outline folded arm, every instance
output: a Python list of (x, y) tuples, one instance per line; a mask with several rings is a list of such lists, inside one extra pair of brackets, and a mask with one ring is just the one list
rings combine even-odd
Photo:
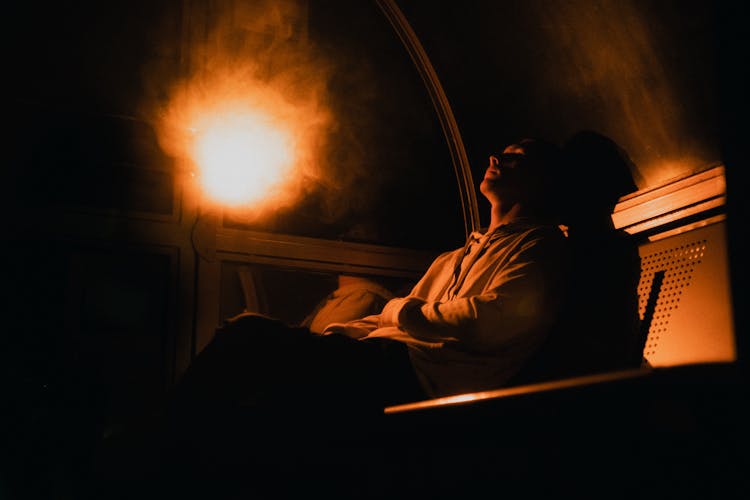
[(534, 241), (526, 244), (512, 259), (500, 266), (484, 269), (483, 285), (477, 293), (456, 296), (450, 300), (434, 301), (424, 299), (431, 294), (425, 292), (432, 268), (414, 288), (409, 296), (390, 300), (380, 314), (334, 327), (340, 332), (359, 339), (368, 336), (385, 336), (419, 344), (441, 345), (448, 343), (461, 350), (485, 352), (496, 351), (521, 336), (541, 332), (555, 320), (559, 306), (564, 275), (563, 253), (556, 242)]

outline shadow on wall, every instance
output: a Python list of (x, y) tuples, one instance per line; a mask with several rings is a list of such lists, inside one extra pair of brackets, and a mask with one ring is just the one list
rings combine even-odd
[(611, 217), (612, 210), (620, 197), (636, 189), (631, 173), (633, 166), (626, 152), (611, 139), (599, 133), (587, 130), (576, 133), (564, 144), (566, 184), (562, 186), (563, 220), (566, 224), (572, 254), (570, 283), (559, 322), (541, 349), (513, 381), (513, 385), (641, 366), (643, 348), (640, 344), (638, 288), (640, 276), (640, 260), (637, 241), (624, 231), (615, 229)]

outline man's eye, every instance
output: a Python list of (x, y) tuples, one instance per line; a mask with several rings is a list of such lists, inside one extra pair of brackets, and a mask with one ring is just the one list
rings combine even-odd
[(502, 168), (516, 168), (525, 161), (525, 157), (520, 154), (511, 153), (507, 153), (502, 155), (499, 159), (499, 163)]

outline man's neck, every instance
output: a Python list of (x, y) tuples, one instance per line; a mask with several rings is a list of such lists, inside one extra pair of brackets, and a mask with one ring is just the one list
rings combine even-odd
[(490, 224), (487, 232), (493, 232), (499, 226), (506, 224), (522, 215), (522, 209), (521, 205), (517, 203), (513, 204), (507, 209), (500, 203), (494, 203), (491, 208)]

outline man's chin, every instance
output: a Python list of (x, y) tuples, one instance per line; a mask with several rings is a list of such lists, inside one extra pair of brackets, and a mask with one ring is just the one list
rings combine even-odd
[(481, 182), (479, 186), (480, 192), (486, 196), (490, 193), (494, 192), (496, 189), (497, 183), (496, 179), (492, 179), (484, 178)]

